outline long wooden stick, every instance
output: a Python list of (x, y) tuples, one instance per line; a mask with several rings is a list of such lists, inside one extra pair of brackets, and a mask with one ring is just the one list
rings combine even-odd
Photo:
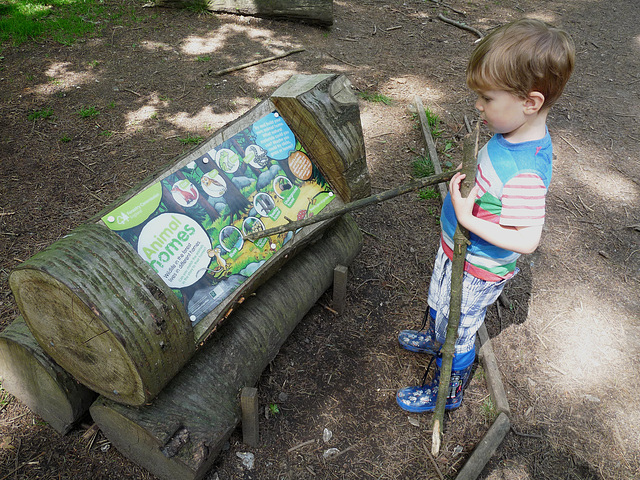
[[(432, 453), (436, 457), (439, 453), (443, 430), (444, 414), (447, 398), (450, 388), (451, 371), (461, 312), (464, 268), (467, 246), (469, 242), (469, 232), (458, 223), (454, 236), (454, 249), (452, 262), (451, 285), (449, 316), (446, 334), (445, 342), (441, 349), (442, 355), (438, 392), (433, 420)], [(476, 162), (476, 154), (479, 134), (479, 121), (476, 130), (476, 142), (472, 142), (470, 134), (465, 137), (463, 145), (463, 162), (462, 171), (466, 176), (462, 182), (460, 190), (463, 197), (467, 197), (475, 182)]]
[(283, 58), (292, 54), (301, 52), (306, 50), (303, 48), (299, 48), (281, 54), (266, 58), (250, 62), (225, 69), (215, 72), (210, 70), (207, 75), (221, 76), (232, 72), (251, 67), (252, 66), (282, 58)]
[(455, 21), (441, 14), (438, 14), (438, 18), (444, 22), (465, 30), (466, 30), (475, 34), (480, 38), (484, 38), (484, 33), (473, 27), (467, 25), (463, 23)]
[(254, 241), (260, 238), (295, 230), (316, 223), (338, 217), (350, 212), (367, 206), (385, 201), (421, 188), (450, 180), (458, 170), (422, 178), (401, 186), (349, 203), (338, 209), (327, 212), (322, 212), (312, 217), (298, 221), (293, 221), (287, 224), (260, 231), (247, 234), (243, 236), (244, 240)]

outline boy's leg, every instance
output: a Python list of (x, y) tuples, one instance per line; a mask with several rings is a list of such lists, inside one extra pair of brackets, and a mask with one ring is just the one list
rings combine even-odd
[[(428, 305), (421, 328), (418, 330), (403, 330), (399, 333), (398, 338), (400, 346), (408, 350), (421, 353), (425, 353), (433, 355), (438, 352), (444, 340), (444, 336), (436, 334), (436, 325), (435, 321), (437, 313), (434, 304), (437, 309), (438, 302), (431, 299), (433, 296), (437, 297), (441, 285), (446, 279), (446, 272), (447, 258), (441, 247), (436, 256), (433, 270), (430, 282)], [(443, 331), (446, 332), (446, 323)]]
[[(465, 272), (463, 283), (463, 296), (461, 308), (462, 312), (459, 325), (453, 362), (450, 390), (445, 409), (457, 408), (462, 402), (463, 389), (468, 381), (475, 356), (475, 337), (484, 319), (487, 307), (497, 299), (501, 292), (506, 281), (496, 282), (488, 282), (475, 278)], [(448, 265), (444, 264), (444, 273), (434, 280), (435, 274), (432, 278), (429, 296), (429, 302), (431, 307), (437, 306), (438, 310), (434, 316), (434, 339), (444, 343), (448, 321), (450, 293), (450, 263), (447, 258)], [(436, 372), (434, 380), (428, 383), (423, 380), (422, 385), (415, 387), (407, 387), (399, 390), (396, 399), (400, 407), (410, 412), (426, 412), (434, 410), (437, 397), (441, 359), (436, 360)]]
[(428, 306), (420, 330), (403, 330), (399, 333), (398, 338), (400, 346), (410, 351), (435, 355), (439, 351), (442, 344), (436, 340), (435, 329), (435, 320), (436, 312)]

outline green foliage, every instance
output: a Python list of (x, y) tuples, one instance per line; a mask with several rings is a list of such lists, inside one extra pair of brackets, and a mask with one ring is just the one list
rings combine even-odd
[(202, 142), (204, 139), (203, 137), (198, 135), (192, 136), (191, 134), (187, 134), (187, 137), (183, 138), (179, 138), (180, 143), (187, 145), (196, 145)]
[(411, 163), (413, 177), (418, 178), (422, 178), (434, 175), (435, 171), (434, 167), (430, 159), (424, 156), (419, 157)]
[(427, 106), (425, 109), (425, 115), (432, 135), (434, 139), (439, 137), (443, 131), (439, 127), (441, 121), (438, 115), (430, 110)]
[(91, 118), (96, 116), (100, 114), (96, 107), (92, 106), (88, 107), (81, 107), (77, 114), (79, 114), (81, 118)]
[(490, 396), (484, 399), (481, 408), (482, 415), (487, 421), (487, 422), (491, 423), (498, 417), (498, 413), (492, 400)]
[(439, 191), (432, 187), (427, 187), (427, 188), (420, 190), (418, 193), (419, 198), (423, 200), (431, 200), (440, 199), (440, 196)]
[(49, 107), (47, 107), (41, 110), (36, 110), (32, 111), (28, 116), (28, 119), (34, 121), (40, 119), (47, 119), (52, 117), (53, 115), (53, 109)]
[(65, 134), (60, 138), (60, 142), (65, 143), (67, 143), (71, 141), (71, 138), (69, 136)]
[(379, 93), (374, 93), (363, 91), (359, 93), (360, 97), (367, 101), (374, 102), (383, 103), (387, 105), (391, 105), (392, 101), (389, 97)]
[(277, 404), (273, 403), (270, 403), (268, 409), (269, 407), (269, 412), (273, 415), (279, 414), (280, 412), (279, 406)]
[(19, 45), (25, 42), (42, 38), (49, 38), (60, 43), (69, 45), (74, 43), (77, 39), (94, 32), (99, 24), (99, 19), (104, 13), (104, 8), (99, 0), (4, 0), (0, 5), (0, 41), (10, 41), (15, 45)]

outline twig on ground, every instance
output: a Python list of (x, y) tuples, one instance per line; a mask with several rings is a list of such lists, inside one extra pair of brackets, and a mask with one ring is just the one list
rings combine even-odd
[(443, 6), (452, 11), (461, 15), (466, 16), (466, 12), (457, 9), (453, 7), (449, 4), (435, 0), (429, 0), (433, 3)]
[(94, 174), (96, 174), (96, 172), (95, 171), (80, 160), (78, 158), (74, 158), (76, 161), (86, 168), (91, 172)]
[(480, 38), (484, 38), (484, 33), (474, 28), (460, 22), (455, 21), (441, 14), (438, 14), (438, 18), (444, 22), (448, 23), (461, 29), (466, 30), (475, 34)]
[(577, 153), (579, 153), (579, 150), (573, 145), (565, 138), (561, 135), (558, 136), (565, 142)]
[(423, 448), (424, 450), (427, 454), (438, 475), (441, 480), (444, 480), (444, 477), (439, 468), (432, 454), (427, 447), (426, 444), (423, 444)]
[(346, 61), (338, 57), (331, 54), (332, 53), (325, 52), (327, 55), (334, 59), (351, 66), (354, 67), (358, 67), (358, 66), (352, 63)]
[(515, 435), (528, 438), (534, 438), (541, 439), (545, 438), (541, 435), (535, 434), (528, 434), (520, 432), (515, 429), (515, 427), (511, 426), (511, 430)]
[(311, 439), (311, 440), (306, 441), (292, 447), (288, 449), (289, 454), (290, 453), (303, 447), (309, 445), (313, 444), (317, 441), (315, 439)]
[(210, 70), (207, 75), (220, 76), (236, 71), (248, 68), (252, 66), (264, 63), (283, 58), (292, 54), (302, 52), (306, 50), (304, 48), (300, 48), (285, 52), (285, 53), (262, 59), (250, 62), (236, 66), (214, 72)]

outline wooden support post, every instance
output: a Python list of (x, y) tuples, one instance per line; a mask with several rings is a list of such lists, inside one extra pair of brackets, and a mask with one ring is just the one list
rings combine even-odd
[(346, 293), (347, 283), (348, 267), (343, 265), (339, 265), (334, 268), (333, 287), (333, 307), (339, 314), (343, 314), (346, 304)]
[(241, 395), (241, 401), (243, 442), (247, 445), (253, 447), (257, 447), (259, 443), (259, 425), (258, 402), (257, 388), (253, 387), (243, 387)]

